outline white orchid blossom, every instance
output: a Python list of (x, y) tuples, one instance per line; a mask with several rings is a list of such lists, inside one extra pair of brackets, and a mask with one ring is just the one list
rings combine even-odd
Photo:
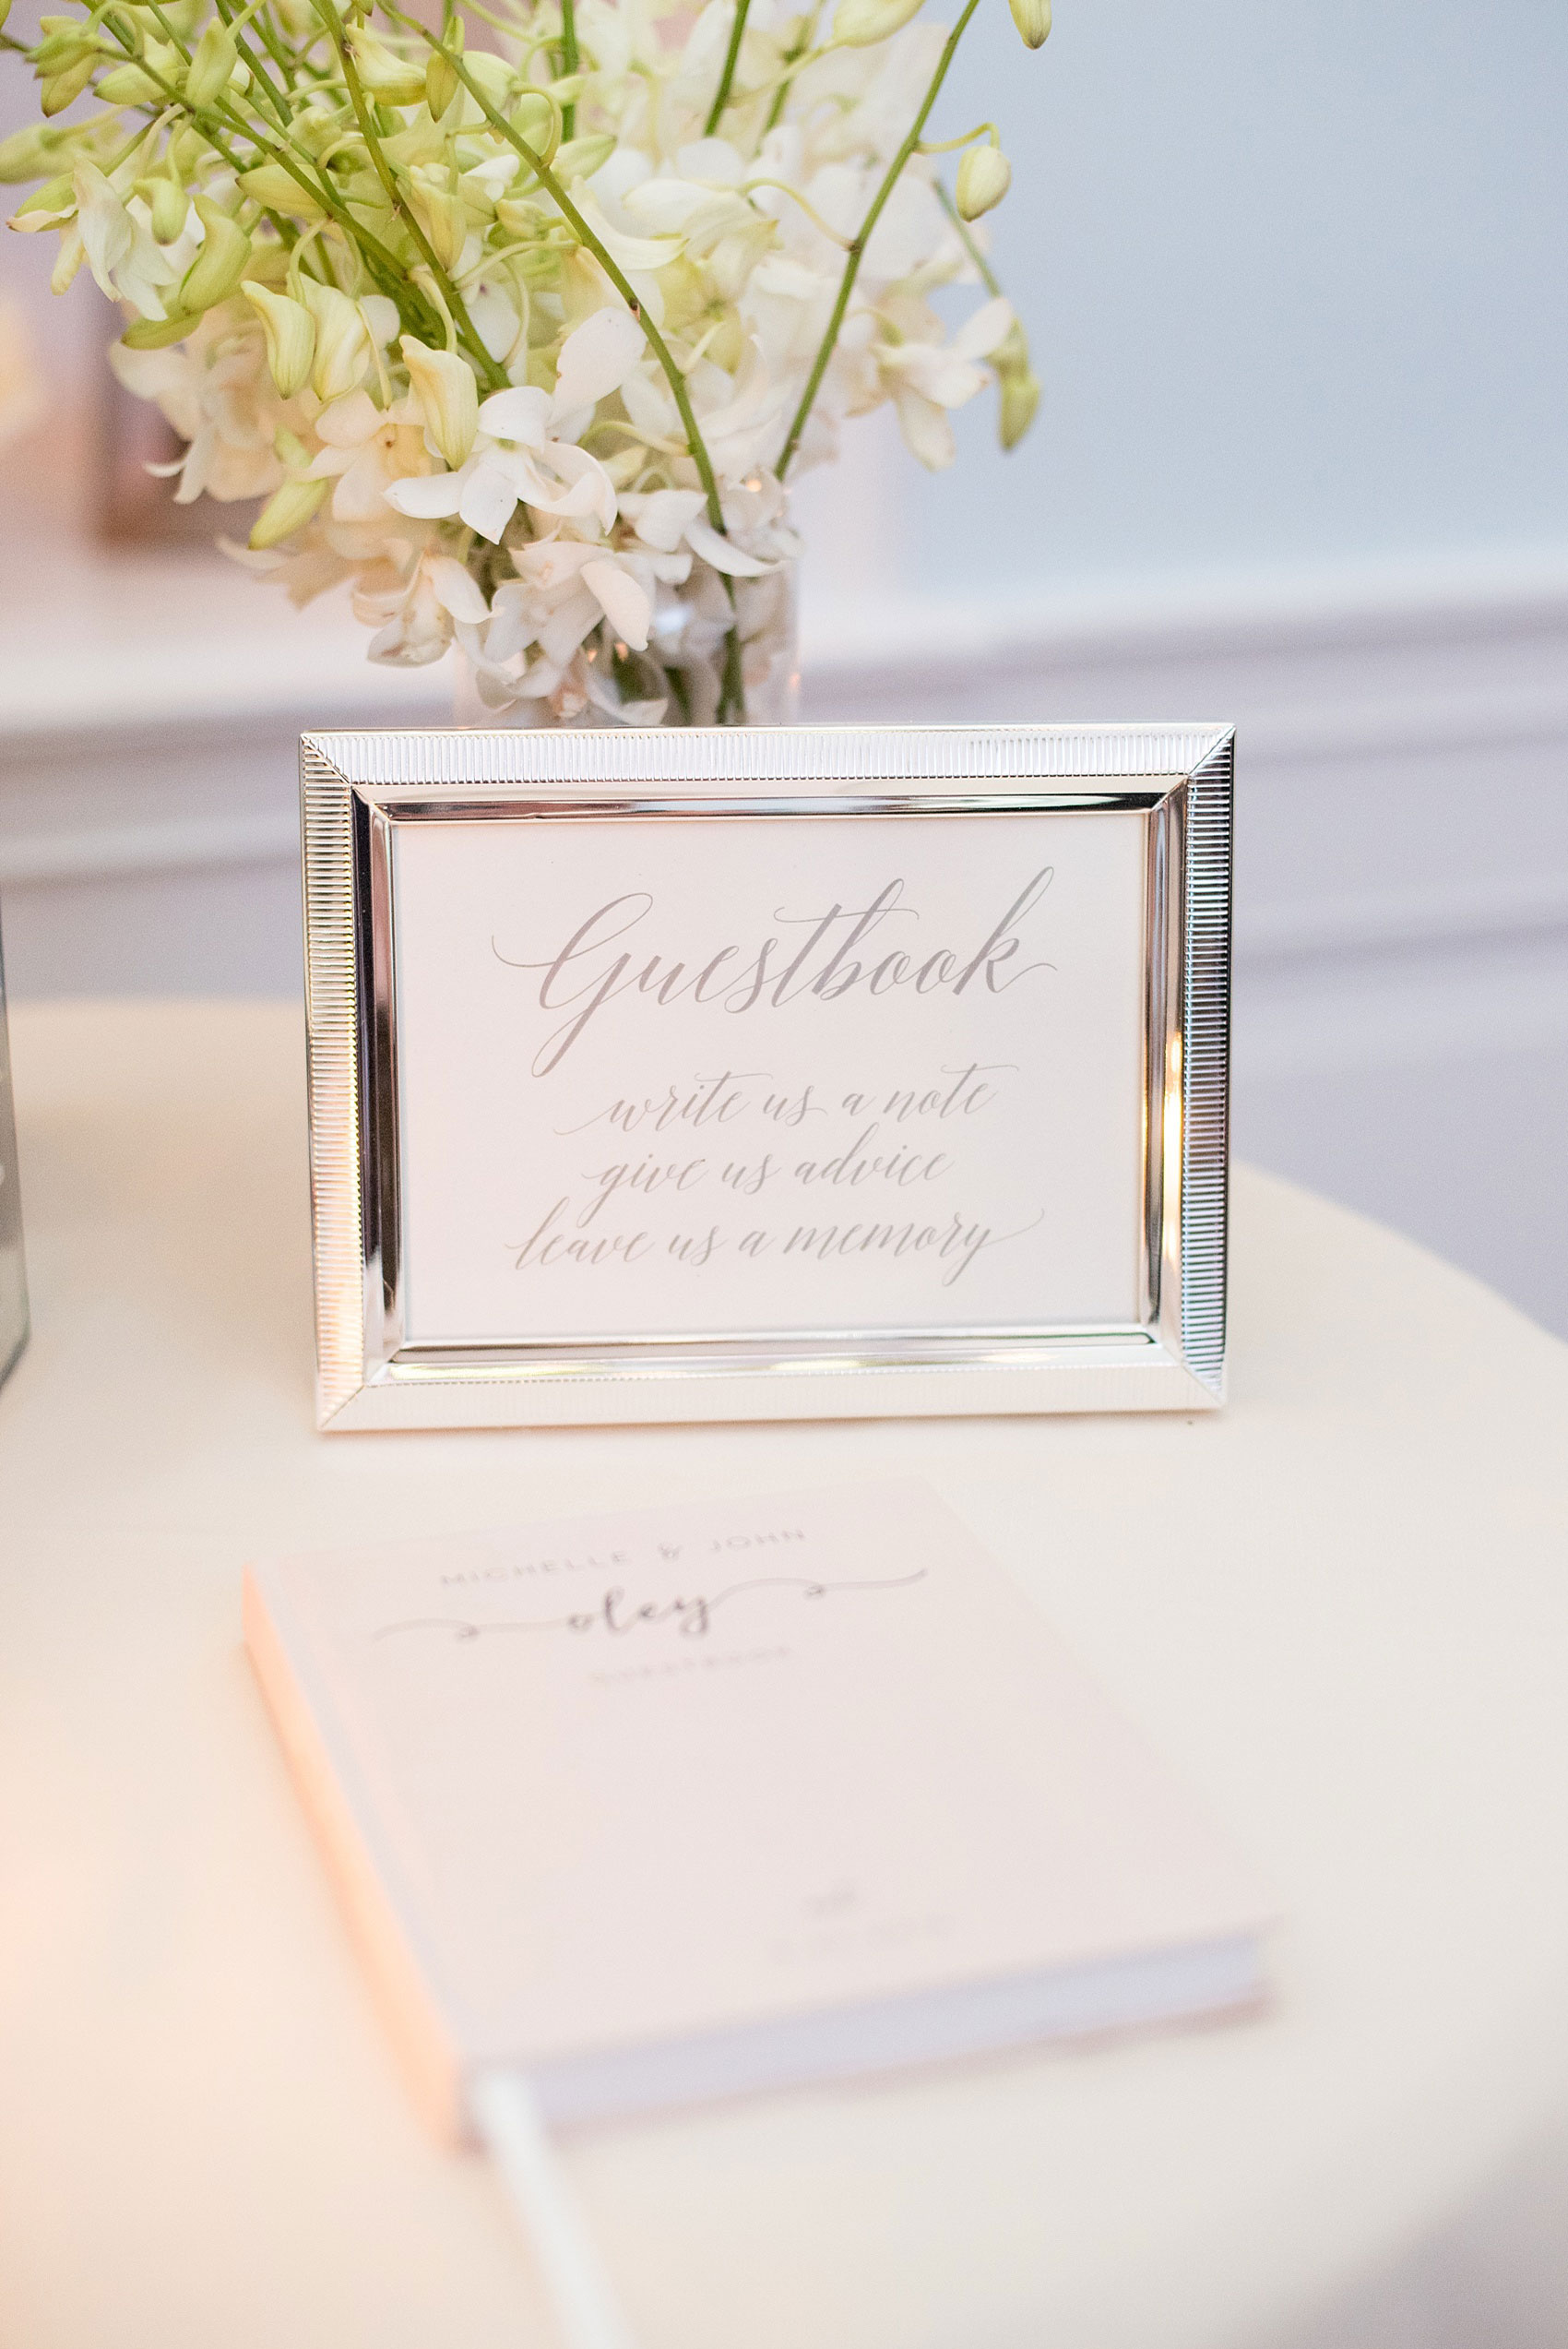
[(241, 323), (215, 311), (183, 342), (156, 350), (133, 350), (118, 342), (110, 349), (110, 363), (119, 381), (137, 397), (157, 400), (186, 445), (184, 457), (167, 470), (178, 476), (175, 502), (191, 503), (204, 493), (222, 501), (269, 495), (281, 483), (284, 469), (276, 452), (279, 432), (309, 430), (302, 403), (280, 400), (266, 367), (262, 332), (254, 319)]
[(940, 323), (926, 312), (935, 331), (930, 339), (877, 339), (872, 342), (869, 354), (897, 413), (901, 432), (912, 453), (932, 470), (941, 470), (952, 462), (956, 447), (946, 411), (966, 404), (982, 387), (987, 377), (980, 363), (997, 352), (1016, 323), (1011, 304), (1000, 296), (980, 307), (948, 342), (939, 341)]
[(499, 544), (519, 504), (556, 517), (593, 516), (605, 530), (615, 522), (615, 488), (602, 464), (574, 443), (549, 436), (550, 394), (522, 387), (493, 395), (479, 410), (479, 431), (472, 452), (459, 471), (393, 483), (385, 491), (386, 502), (402, 514), (431, 519), (457, 518), (485, 540)]
[(339, 522), (385, 522), (387, 505), (398, 508), (395, 493), (429, 473), (431, 465), (419, 403), (410, 396), (386, 410), (378, 409), (362, 387), (332, 402), (315, 420), (315, 431), (322, 446), (308, 468), (310, 478), (333, 480), (330, 511)]
[(598, 400), (618, 390), (644, 351), (644, 334), (628, 310), (604, 309), (594, 314), (564, 340), (553, 394), (534, 387), (517, 387), (493, 395), (478, 408), (478, 435), (471, 454), (458, 471), (389, 483), (383, 495), (399, 513), (425, 519), (457, 519), (491, 543), (500, 543), (520, 503), (546, 516), (571, 519), (591, 517), (607, 531), (617, 518), (615, 486), (602, 463), (577, 445), (573, 431), (591, 422)]
[(134, 195), (127, 203), (117, 182), (125, 176), (128, 166), (123, 163), (112, 179), (89, 161), (78, 162), (74, 176), (77, 227), (88, 264), (99, 287), (108, 297), (125, 300), (140, 317), (160, 321), (168, 314), (164, 295), (180, 281), (199, 241), (187, 230), (166, 250), (154, 240), (148, 205)]

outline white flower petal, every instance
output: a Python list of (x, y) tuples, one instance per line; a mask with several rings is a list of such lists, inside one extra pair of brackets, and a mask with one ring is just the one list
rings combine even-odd
[(396, 304), (386, 296), (372, 294), (362, 297), (360, 306), (369, 330), (377, 345), (384, 348), (389, 345), (400, 330), (401, 322)]
[(388, 483), (383, 494), (386, 502), (398, 512), (412, 518), (427, 519), (446, 518), (457, 514), (462, 489), (462, 475), (452, 472), (424, 476), (408, 476)]
[(951, 348), (956, 355), (971, 360), (986, 358), (992, 354), (1004, 340), (1013, 325), (1015, 315), (1012, 304), (1004, 297), (997, 297), (985, 304), (968, 319), (953, 339)]
[(956, 445), (944, 408), (908, 388), (895, 388), (893, 397), (900, 429), (909, 448), (931, 471), (944, 470), (954, 461)]
[(621, 387), (621, 396), (628, 416), (637, 431), (655, 438), (670, 437), (680, 433), (679, 420), (671, 395), (661, 383), (657, 385), (639, 370), (629, 374)]
[(704, 520), (697, 519), (687, 524), (685, 534), (687, 543), (696, 554), (717, 569), (733, 576), (749, 577), (764, 574), (774, 566), (742, 552)]
[(569, 519), (594, 516), (606, 531), (613, 525), (617, 510), (614, 486), (603, 466), (591, 454), (569, 443), (550, 442), (534, 463), (518, 454), (513, 464), (529, 464), (532, 483), (520, 492), (529, 504), (540, 510)]
[(611, 557), (600, 557), (584, 565), (581, 575), (584, 584), (593, 591), (618, 637), (634, 650), (646, 650), (652, 607), (648, 594), (628, 571)]
[(366, 391), (360, 388), (335, 400), (323, 410), (315, 423), (316, 435), (332, 448), (347, 449), (360, 447), (385, 420)]
[(675, 170), (682, 179), (731, 187), (739, 185), (744, 174), (744, 161), (739, 150), (728, 140), (719, 137), (706, 137), (680, 148), (675, 158)]
[(644, 237), (626, 233), (617, 229), (586, 191), (577, 194), (576, 202), (584, 220), (600, 241), (619, 268), (626, 272), (652, 272), (665, 267), (678, 257), (684, 241), (679, 237)]
[(601, 616), (602, 605), (591, 591), (581, 588), (561, 603), (540, 632), (539, 644), (549, 661), (564, 667)]
[(645, 544), (663, 554), (672, 554), (679, 545), (689, 523), (702, 514), (705, 500), (702, 490), (663, 490), (639, 496), (623, 495), (622, 508), (633, 521), (636, 536)]
[(584, 543), (547, 538), (531, 543), (515, 551), (514, 561), (522, 579), (545, 595), (569, 579), (575, 582), (584, 564), (594, 557), (595, 549)]
[(426, 558), (424, 566), (426, 577), (437, 601), (456, 620), (481, 624), (488, 617), (488, 608), (481, 590), (462, 565), (450, 556), (432, 556)]
[(642, 326), (627, 308), (612, 304), (594, 312), (564, 340), (560, 355), (552, 413), (558, 418), (584, 406), (590, 407), (600, 399), (618, 389), (645, 353), (646, 340)]
[(459, 518), (484, 539), (498, 544), (517, 508), (519, 492), (507, 469), (481, 458), (466, 471), (457, 507)]
[(134, 237), (133, 223), (109, 180), (96, 165), (82, 161), (73, 175), (77, 209), (77, 224), (91, 271), (101, 292), (113, 301), (119, 294), (111, 274), (131, 252)]
[(492, 395), (481, 404), (478, 414), (479, 430), (493, 438), (538, 447), (544, 443), (552, 401), (548, 393), (535, 387), (517, 387)]

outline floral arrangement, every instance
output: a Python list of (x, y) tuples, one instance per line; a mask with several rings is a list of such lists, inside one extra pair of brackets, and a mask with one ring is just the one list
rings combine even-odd
[[(298, 603), (347, 580), (375, 661), (420, 664), (459, 646), (485, 705), (533, 718), (741, 722), (788, 629), (792, 557), (786, 488), (795, 471), (836, 455), (841, 422), (891, 400), (909, 447), (931, 468), (955, 454), (948, 413), (994, 381), (1004, 447), (1026, 432), (1039, 399), (1024, 337), (971, 226), (1006, 194), (1010, 172), (993, 125), (932, 145), (925, 128), (978, 0), (966, 0), (952, 30), (913, 20), (921, 0), (817, 0), (802, 14), (790, 0), (447, 0), (437, 24), (380, 0), (99, 0), (43, 19), (35, 46), (0, 32), (40, 80), (42, 120), (0, 145), (0, 179), (38, 185), (10, 225), (60, 233), (55, 292), (86, 267), (129, 319), (111, 358), (125, 385), (160, 404), (185, 443), (175, 497), (267, 500), (239, 558), (279, 579)], [(951, 337), (929, 297), (950, 282), (980, 284), (985, 298)], [(1038, 48), (1050, 30), (1050, 0), (1008, 0), (1024, 42)], [(937, 174), (942, 153), (959, 157), (951, 193)]]

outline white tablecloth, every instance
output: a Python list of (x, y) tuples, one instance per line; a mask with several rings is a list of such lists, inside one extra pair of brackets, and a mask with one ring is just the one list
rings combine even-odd
[(1379, 1229), (1253, 1174), (1236, 1179), (1231, 1405), (1218, 1416), (327, 1437), (313, 1433), (301, 1015), (287, 1006), (39, 1007), (12, 1015), (36, 1336), (0, 1402), (0, 2336), (13, 2349), (533, 2349), (552, 2339), (529, 2254), (482, 2161), (443, 2152), (417, 2127), (238, 1644), (237, 1574), (248, 1553), (867, 1475), (927, 1474), (1007, 1562), (1278, 1887), (1277, 2001), (1265, 2019), (746, 2103), (573, 2140), (572, 2172), (645, 2349), (1211, 2349), (1323, 2338), (1381, 2307), (1400, 2345), (1515, 2341), (1492, 2307), (1458, 2332), (1421, 2286), (1568, 2108), (1568, 1352), (1470, 1282)]

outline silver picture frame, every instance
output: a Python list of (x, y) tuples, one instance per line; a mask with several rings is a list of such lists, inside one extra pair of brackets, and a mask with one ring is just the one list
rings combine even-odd
[[(301, 744), (310, 1152), (315, 1288), (318, 1425), (325, 1430), (1216, 1408), (1225, 1393), (1233, 730), (1221, 723), (1136, 725), (311, 733)], [(691, 817), (771, 824), (807, 815), (856, 824), (892, 815), (932, 819), (1066, 810), (1137, 812), (1145, 818), (1144, 1041), (1139, 1307), (1134, 1320), (1091, 1327), (777, 1334), (735, 1328), (677, 1340), (663, 1336), (432, 1347), (404, 1338), (395, 828), (442, 822), (680, 821)]]

